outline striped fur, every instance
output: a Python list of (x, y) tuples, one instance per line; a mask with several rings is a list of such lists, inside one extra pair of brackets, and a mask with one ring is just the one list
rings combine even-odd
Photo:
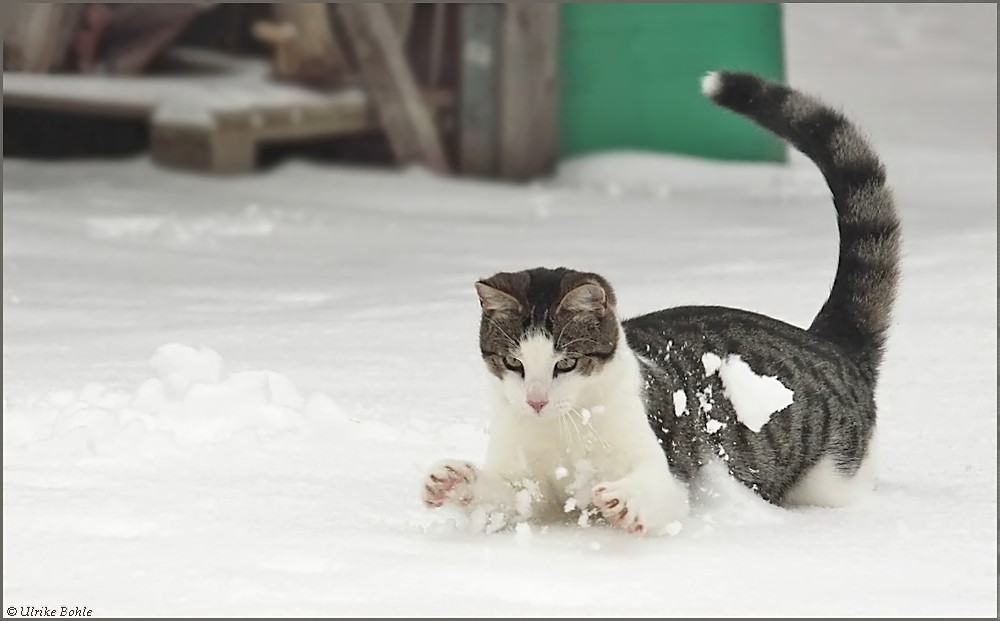
[[(689, 481), (709, 457), (718, 456), (726, 462), (732, 474), (771, 502), (783, 502), (819, 463), (831, 463), (842, 476), (852, 478), (870, 451), (876, 422), (875, 390), (899, 276), (900, 226), (881, 162), (859, 131), (841, 114), (809, 96), (749, 74), (720, 72), (707, 76), (702, 89), (715, 103), (745, 116), (789, 142), (816, 163), (832, 191), (840, 235), (840, 258), (830, 295), (808, 330), (744, 310), (714, 307), (684, 307), (661, 311), (623, 322), (630, 347), (647, 360), (647, 414), (676, 476)], [(742, 424), (717, 375), (706, 376), (702, 359), (707, 352), (719, 356), (738, 355), (759, 375), (776, 377), (795, 394), (793, 403), (777, 414), (757, 433)], [(699, 404), (692, 416), (676, 416), (671, 391), (684, 390), (687, 404)]]
[(777, 83), (769, 82), (749, 74), (720, 72), (711, 75), (708, 96), (719, 105), (745, 116), (789, 142), (816, 163), (831, 189), (840, 233), (840, 258), (830, 296), (809, 328), (811, 332), (836, 344), (857, 360), (867, 380), (874, 386), (877, 379), (899, 278), (900, 226), (882, 163), (859, 130), (841, 114), (814, 98)]

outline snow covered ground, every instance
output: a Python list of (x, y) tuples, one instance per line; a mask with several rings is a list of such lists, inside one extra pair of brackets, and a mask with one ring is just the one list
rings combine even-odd
[(235, 182), (167, 172), (142, 161), (53, 163), (3, 162), (3, 606), (87, 606), (98, 616), (181, 615), (672, 615), (968, 615), (993, 616), (997, 607), (996, 134), (996, 6), (789, 5), (787, 9), (790, 79), (842, 106), (866, 127), (885, 156), (905, 227), (904, 280), (879, 396), (882, 446), (879, 488), (861, 504), (841, 510), (779, 510), (713, 472), (679, 535), (641, 540), (600, 527), (554, 526), (487, 535), (469, 533), (457, 519), (421, 508), (418, 491), (425, 467), (443, 456), (480, 460), (485, 443), (484, 376), (476, 345), (478, 307), (472, 282), (497, 270), (562, 264), (600, 272), (612, 280), (624, 315), (680, 304), (711, 303), (750, 308), (801, 325), (809, 323), (832, 283), (837, 244), (833, 211), (819, 175), (799, 157), (789, 167), (730, 165), (639, 154), (597, 156), (565, 164), (556, 179), (523, 187), (435, 178), (418, 170), (395, 173), (295, 164)]

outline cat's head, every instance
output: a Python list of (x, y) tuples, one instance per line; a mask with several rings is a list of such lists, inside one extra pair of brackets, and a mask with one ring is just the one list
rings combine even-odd
[(548, 416), (577, 406), (582, 395), (614, 356), (619, 339), (620, 325), (615, 313), (615, 296), (608, 282), (599, 275), (560, 268), (554, 269), (537, 268), (521, 272), (501, 273), (475, 283), (482, 309), (480, 329), (480, 349), (488, 370), (498, 381), (504, 397), (514, 410), (533, 416)]

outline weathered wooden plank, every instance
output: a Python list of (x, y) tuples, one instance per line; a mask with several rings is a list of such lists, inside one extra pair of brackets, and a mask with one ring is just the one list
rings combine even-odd
[(449, 170), (441, 139), (431, 113), (421, 96), (403, 50), (402, 43), (383, 4), (340, 3), (337, 7), (358, 63), (397, 161), (404, 163), (419, 162), (441, 173)]
[(40, 3), (10, 2), (4, 1), (3, 13), (4, 69), (36, 73), (46, 73), (60, 68), (66, 60), (76, 28), (82, 16), (84, 6), (54, 3)]
[(408, 37), (413, 19), (415, 4), (408, 2), (397, 2), (385, 4), (390, 18), (401, 41), (405, 44)]
[(557, 157), (557, 100), (559, 5), (554, 3), (535, 3), (504, 3), (500, 41), (499, 167), (501, 176), (509, 179), (522, 180), (549, 173), (554, 167)]
[(279, 24), (290, 24), (295, 35), (282, 42), (276, 52), (280, 58), (276, 68), (282, 77), (321, 87), (339, 85), (350, 68), (344, 52), (336, 38), (330, 23), (329, 6), (325, 3), (290, 3), (273, 3), (272, 9)]
[(213, 3), (159, 3), (155, 4), (115, 4), (110, 6), (110, 14), (105, 29), (99, 34), (93, 66), (85, 68), (89, 71), (98, 68), (104, 73), (128, 75), (140, 75), (157, 55), (161, 53), (200, 14), (213, 8)]
[(461, 5), (461, 57), (459, 147), (460, 169), (465, 174), (481, 176), (493, 176), (497, 173), (498, 91), (498, 51), (501, 8), (498, 4), (478, 3)]
[[(5, 74), (3, 84), (4, 106), (89, 114), (100, 116), (149, 120), (152, 138), (153, 160), (170, 166), (220, 172), (249, 171), (255, 164), (254, 154), (260, 143), (329, 137), (369, 131), (381, 127), (379, 116), (370, 94), (357, 86), (321, 94), (300, 87), (267, 80), (264, 63), (209, 53), (181, 54), (182, 50), (175, 50), (173, 54), (186, 58), (193, 64), (215, 67), (219, 71), (208, 79), (197, 73), (188, 78), (112, 77), (72, 74), (41, 75), (17, 72)], [(429, 109), (444, 112), (456, 106), (453, 92), (439, 89), (420, 91), (419, 96)]]

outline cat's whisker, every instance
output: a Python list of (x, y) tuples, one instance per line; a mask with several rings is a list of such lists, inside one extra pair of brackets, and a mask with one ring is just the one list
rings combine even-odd
[(560, 344), (560, 348), (564, 350), (575, 344), (579, 342), (588, 342), (599, 347), (600, 343), (596, 340), (584, 337), (579, 337), (564, 344)]
[(580, 316), (574, 316), (567, 322), (565, 324), (561, 329), (558, 335), (554, 340), (555, 343), (559, 344), (565, 331), (568, 327), (581, 318)]
[(560, 446), (565, 448), (565, 442), (563, 430), (564, 424), (563, 417), (563, 413), (561, 410), (557, 410), (557, 419), (559, 438)]
[(585, 419), (579, 410), (573, 409), (573, 412), (579, 415), (579, 423), (588, 431), (590, 435), (600, 443), (603, 448), (610, 449), (611, 447), (600, 435), (592, 422), (592, 416)]
[[(569, 419), (576, 433), (577, 437), (581, 444), (585, 445), (589, 445), (591, 444), (585, 436), (584, 430), (582, 429), (580, 423), (584, 422), (582, 416), (580, 416), (579, 422), (573, 414), (579, 415), (579, 411), (571, 407), (569, 409)], [(606, 445), (601, 438), (595, 433), (585, 435), (591, 435), (603, 445)], [(594, 431), (592, 427), (590, 431)]]
[(518, 348), (518, 342), (509, 335), (495, 320), (488, 316), (486, 316), (487, 321), (488, 321), (506, 338), (510, 345), (514, 348)]
[(581, 445), (585, 445), (585, 440), (581, 435), (576, 423), (573, 419), (571, 412), (571, 409), (560, 414), (560, 418), (565, 418), (568, 422), (570, 428), (576, 436), (577, 440)]

